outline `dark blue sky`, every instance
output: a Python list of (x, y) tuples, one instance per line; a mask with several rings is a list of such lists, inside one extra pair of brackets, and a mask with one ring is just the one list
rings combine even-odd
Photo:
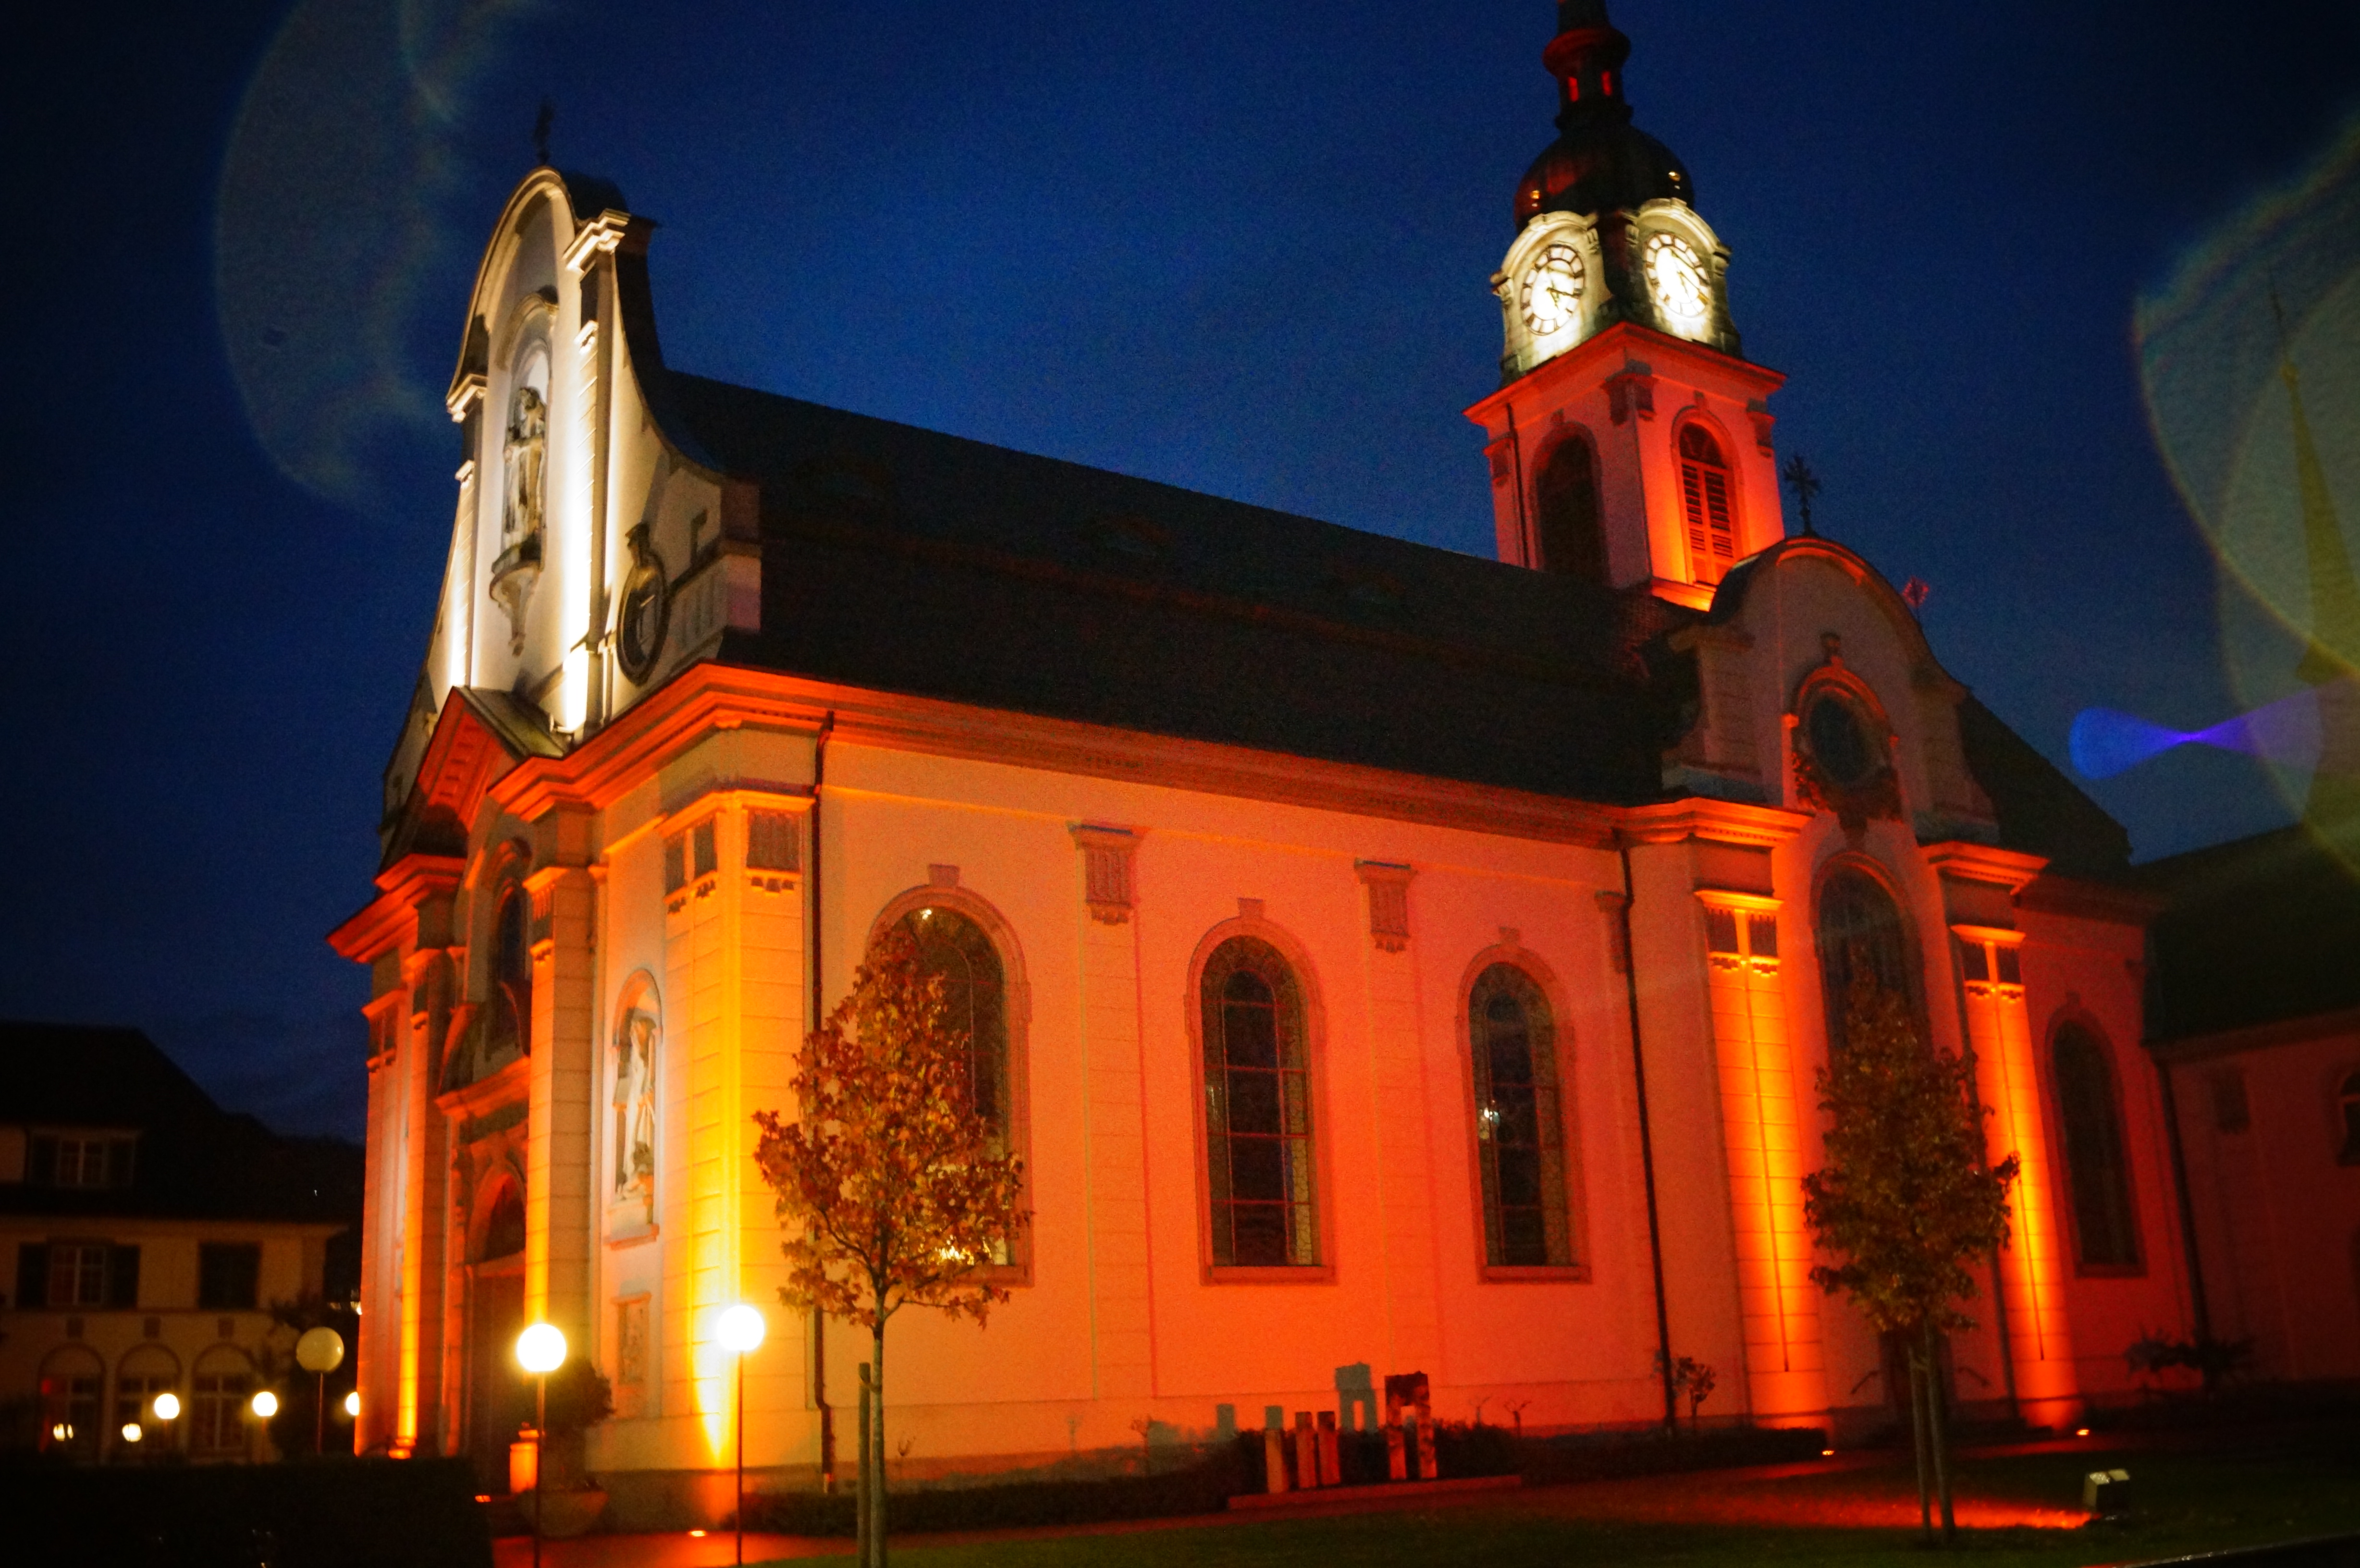
[[(1495, 386), (1500, 320), (1486, 280), (1511, 238), (1513, 181), (1552, 135), (1548, 4), (744, 4), (669, 7), (319, 0), (293, 10), (225, 1), (207, 7), (54, 8), (8, 49), (14, 229), (6, 273), (13, 613), (0, 623), (9, 680), (1, 804), (16, 833), (0, 920), (0, 1013), (146, 1026), (224, 1098), (293, 1127), (357, 1128), (361, 979), (320, 938), (369, 895), (379, 775), (423, 648), (446, 542), (455, 442), (438, 408), (483, 232), (530, 159), (534, 105), (553, 97), (557, 161), (608, 175), (661, 224), (652, 263), (669, 357), (695, 371), (1470, 551), (1490, 548), (1480, 437), (1459, 412)], [(2153, 449), (2129, 333), (2134, 305), (2208, 229), (2315, 154), (2360, 104), (2360, 7), (2321, 4), (1618, 4), (1639, 123), (1679, 151), (1724, 242), (1748, 355), (1788, 372), (1777, 434), (1822, 473), (1821, 528), (1933, 590), (1923, 618), (1947, 665), (2056, 759), (2076, 710), (2100, 702), (2192, 729), (2235, 710), (2221, 670), (2212, 559)], [(2286, 810), (2254, 764), (2191, 747), (2092, 789), (2150, 855), (2267, 825)]]

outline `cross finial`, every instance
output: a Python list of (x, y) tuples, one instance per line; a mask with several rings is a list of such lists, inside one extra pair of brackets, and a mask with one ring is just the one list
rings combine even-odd
[(532, 132), (532, 138), (538, 163), (543, 166), (550, 165), (550, 136), (556, 112), (553, 101), (545, 96), (540, 103)]
[(1812, 501), (1821, 487), (1821, 483), (1800, 452), (1791, 456), (1781, 471), (1781, 478), (1796, 493), (1797, 509), (1803, 535), (1815, 536), (1812, 516)]

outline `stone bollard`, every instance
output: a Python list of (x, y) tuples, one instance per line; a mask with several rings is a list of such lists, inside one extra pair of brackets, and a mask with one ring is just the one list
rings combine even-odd
[(1295, 1416), (1294, 1439), (1296, 1486), (1306, 1489), (1315, 1488), (1322, 1484), (1317, 1459), (1317, 1445), (1312, 1413), (1308, 1411), (1297, 1411)]
[(1264, 1453), (1267, 1492), (1273, 1494), (1285, 1493), (1289, 1488), (1284, 1433), (1275, 1424), (1264, 1428)]
[(1339, 1440), (1336, 1411), (1323, 1410), (1317, 1414), (1317, 1442), (1320, 1485), (1328, 1486), (1341, 1485)]
[(1404, 1430), (1398, 1421), (1389, 1420), (1384, 1428), (1388, 1456), (1388, 1473), (1391, 1480), (1399, 1481), (1408, 1479)]

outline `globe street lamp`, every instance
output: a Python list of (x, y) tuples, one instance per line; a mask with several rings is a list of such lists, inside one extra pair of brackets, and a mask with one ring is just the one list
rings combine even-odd
[(722, 1347), (736, 1357), (736, 1511), (737, 1542), (736, 1562), (742, 1568), (744, 1532), (744, 1368), (746, 1357), (762, 1344), (767, 1327), (759, 1311), (749, 1303), (738, 1303), (721, 1312), (716, 1325), (716, 1334)]
[(169, 1421), (177, 1419), (181, 1410), (180, 1401), (175, 1393), (166, 1390), (156, 1397), (152, 1405), (153, 1413), (159, 1421)]
[(516, 1356), (521, 1367), (537, 1377), (536, 1417), (534, 1431), (534, 1471), (532, 1535), (532, 1564), (540, 1568), (542, 1525), (542, 1475), (545, 1441), (546, 1377), (563, 1364), (568, 1351), (564, 1335), (555, 1325), (539, 1322), (524, 1329), (517, 1341)]
[(344, 1356), (344, 1342), (334, 1329), (322, 1325), (308, 1330), (299, 1338), (295, 1351), (296, 1358), (301, 1368), (313, 1372), (317, 1378), (315, 1396), (315, 1457), (324, 1454), (324, 1377), (340, 1365)]

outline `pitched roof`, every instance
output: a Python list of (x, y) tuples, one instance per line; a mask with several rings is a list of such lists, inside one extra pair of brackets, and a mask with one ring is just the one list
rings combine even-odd
[(2333, 845), (2309, 826), (2299, 824), (2150, 862), (2133, 870), (2126, 880), (2169, 900), (2150, 929), (2147, 1011), (2148, 1040), (2158, 1043), (2360, 1007), (2360, 887), (2352, 844)]
[(61, 1189), (32, 1181), (0, 1184), (0, 1214), (36, 1214), (54, 1216), (224, 1218), (341, 1222), (358, 1217), (363, 1151), (336, 1140), (279, 1138), (248, 1116), (224, 1111), (141, 1031), (129, 1029), (0, 1020), (0, 1124), (63, 1130), (128, 1131), (139, 1134), (132, 1185), (126, 1189)]
[(1606, 802), (1657, 798), (1667, 705), (1647, 686), (1640, 646), (1682, 614), (1654, 599), (674, 372), (671, 402), (698, 447), (732, 474), (760, 481), (764, 563), (763, 631), (730, 635), (722, 656), (732, 662), (994, 708)]

